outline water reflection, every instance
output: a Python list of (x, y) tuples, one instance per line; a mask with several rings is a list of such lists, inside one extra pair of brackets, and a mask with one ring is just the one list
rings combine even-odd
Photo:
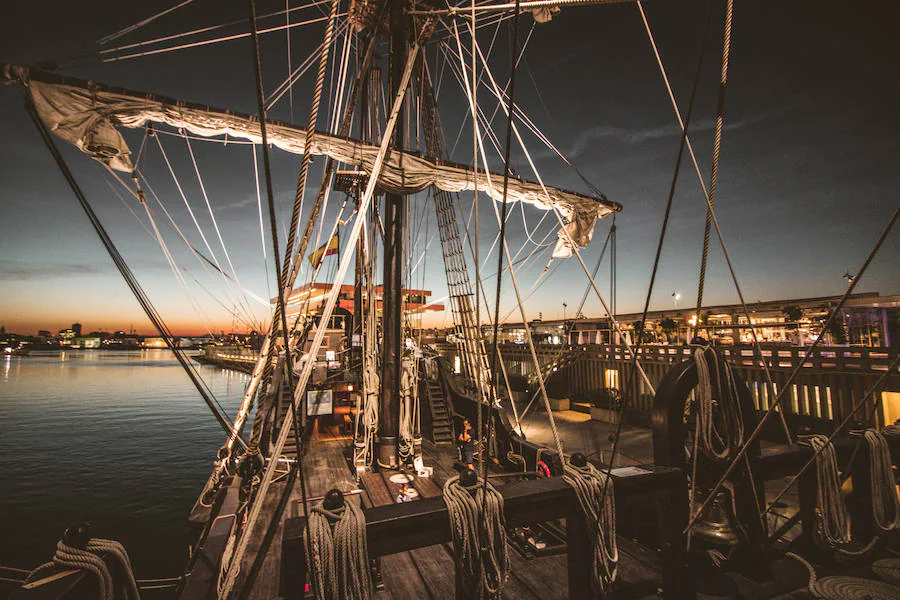
[[(97, 535), (121, 539), (126, 545), (140, 577), (169, 576), (179, 571), (185, 561), (184, 548), (189, 539), (185, 518), (208, 474), (224, 435), (176, 360), (167, 350), (129, 351), (88, 351), (34, 352), (29, 357), (7, 357), (3, 364), (3, 385), (0, 389), (0, 473), (4, 474), (0, 511), (4, 518), (4, 538), (17, 540), (16, 545), (0, 544), (0, 564), (30, 569), (51, 556), (55, 541), (66, 526), (79, 521), (92, 521)], [(235, 414), (248, 378), (242, 374), (197, 365), (198, 372), (227, 412)]]

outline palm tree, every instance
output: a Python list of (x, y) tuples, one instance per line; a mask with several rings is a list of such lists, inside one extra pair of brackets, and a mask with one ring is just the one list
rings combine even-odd
[(666, 336), (667, 342), (671, 342), (671, 334), (677, 332), (678, 325), (674, 319), (667, 317), (660, 322), (660, 327), (662, 331)]

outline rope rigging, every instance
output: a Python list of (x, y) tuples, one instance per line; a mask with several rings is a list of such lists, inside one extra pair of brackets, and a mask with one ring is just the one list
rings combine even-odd
[[(656, 43), (641, 1), (635, 2), (638, 9), (663, 81), (668, 93), (676, 119), (682, 132), (682, 141), (683, 147), (679, 152), (678, 165), (680, 166), (683, 149), (687, 149), (693, 165), (695, 173), (707, 207), (707, 213), (715, 227), (717, 237), (744, 314), (750, 329), (756, 358), (762, 366), (766, 376), (767, 389), (776, 396), (776, 390), (768, 364), (764, 357), (757, 332), (736, 273), (707, 190), (702, 174), (687, 132), (688, 119), (683, 120)], [(790, 433), (784, 415), (778, 410), (781, 422), (788, 444), (792, 443)], [(711, 20), (712, 3), (710, 3), (704, 32), (708, 31)], [(703, 52), (702, 47), (695, 78), (699, 78)], [(704, 33), (703, 46), (705, 47), (706, 37)], [(692, 91), (692, 103), (694, 95)], [(726, 29), (728, 35), (730, 30)]]
[(345, 500), (339, 490), (331, 490), (324, 500), (311, 508), (305, 538), (310, 558), (311, 590), (316, 600), (366, 600), (374, 596), (367, 542), (365, 516), (357, 504)]
[(591, 585), (595, 594), (603, 596), (616, 578), (618, 563), (618, 552), (616, 538), (616, 519), (614, 486), (612, 477), (599, 470), (587, 461), (583, 455), (576, 454), (565, 464), (563, 480), (574, 489), (586, 521), (593, 552), (591, 579)]
[(739, 401), (738, 383), (735, 379), (730, 363), (721, 361), (716, 351), (706, 345), (694, 348), (693, 356), (698, 376), (698, 383), (695, 393), (697, 424), (697, 441), (699, 449), (707, 458), (718, 461), (727, 460), (742, 445), (744, 434), (744, 427)]
[(900, 512), (898, 512), (898, 496), (892, 468), (890, 451), (884, 435), (874, 429), (867, 429), (864, 433), (864, 437), (868, 445), (870, 465), (870, 488), (874, 522), (880, 532), (890, 532), (900, 527)]
[[(724, 33), (717, 115), (716, 119), (714, 143), (705, 226), (699, 278), (696, 311), (699, 316), (702, 307), (707, 264), (712, 216), (718, 177), (719, 163), (724, 117), (724, 107), (731, 40), (733, 13), (733, 0), (727, 0)], [(698, 317), (695, 333), (701, 324)]]
[[(781, 405), (786, 397), (786, 391), (790, 389), (798, 374), (825, 336), (819, 336), (807, 349), (804, 355), (791, 372), (783, 386), (771, 405), (759, 420), (756, 427), (747, 438), (738, 452), (724, 471), (695, 516), (691, 519), (684, 532), (689, 530), (707, 507), (728, 477), (737, 466), (739, 460), (743, 458), (753, 442), (759, 437), (767, 420)], [(848, 283), (847, 289), (839, 301), (832, 310), (823, 325), (823, 330), (827, 330), (841, 310), (884, 242), (900, 215), (900, 205), (898, 205), (858, 271), (856, 277)], [(886, 372), (880, 376), (875, 385), (880, 385), (891, 371), (896, 368), (898, 362), (896, 358)], [(837, 430), (843, 426), (862, 404), (858, 404)], [(864, 399), (877, 387), (872, 386), (864, 395)]]
[(442, 498), (447, 507), (451, 525), (454, 561), (456, 566), (458, 582), (471, 598), (484, 599), (501, 598), (509, 567), (505, 521), (503, 513), (503, 498), (493, 485), (467, 470), (463, 474), (467, 481), (461, 481), (461, 476), (454, 476), (444, 483)]
[[(89, 571), (97, 578), (99, 585), (99, 600), (115, 600), (116, 592), (120, 587), (124, 590), (127, 600), (140, 600), (140, 595), (127, 552), (118, 541), (89, 537), (89, 526), (82, 525), (67, 529), (65, 536), (58, 542), (56, 551), (51, 561), (39, 566), (28, 574), (24, 583), (31, 583), (37, 581), (48, 571), (56, 569), (72, 569)], [(125, 576), (125, 582), (117, 582), (102, 556), (109, 556), (121, 569)]]
[[(30, 115), (44, 142), (109, 255), (150, 321), (187, 374), (218, 422), (229, 436), (232, 432), (232, 425), (224, 410), (199, 377), (188, 360), (174, 342), (174, 337), (131, 271), (74, 178), (46, 126), (40, 118), (32, 102), (27, 101), (26, 106)], [(238, 436), (237, 440), (241, 445), (245, 444)]]

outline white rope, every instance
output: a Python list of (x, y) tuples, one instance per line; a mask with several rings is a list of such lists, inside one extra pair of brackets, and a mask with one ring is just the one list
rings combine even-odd
[[(696, 417), (698, 421), (698, 446), (705, 456), (714, 460), (727, 460), (743, 445), (744, 431), (738, 388), (731, 366), (727, 361), (720, 363), (718, 355), (711, 347), (696, 347), (693, 354), (698, 376), (698, 384), (694, 394), (696, 405)], [(712, 378), (711, 372), (715, 373), (715, 382)], [(725, 381), (721, 381), (724, 374)]]
[(311, 509), (306, 532), (307, 546), (310, 552), (311, 589), (316, 600), (366, 600), (374, 596), (367, 543), (365, 516), (354, 502), (345, 501), (344, 506), (336, 511), (325, 510), (320, 503)]
[(894, 478), (889, 447), (885, 438), (881, 433), (874, 429), (867, 429), (864, 434), (869, 450), (871, 498), (874, 522), (879, 531), (884, 532), (894, 531), (900, 524), (900, 514), (898, 510), (897, 484)]
[[(421, 46), (417, 39), (410, 52), (409, 56), (382, 140), (381, 146), (372, 170), (347, 242), (351, 246), (355, 244), (367, 215), (379, 176), (390, 145), (392, 135), (408, 87), (413, 66)], [(257, 498), (253, 505), (236, 553), (239, 558), (245, 553), (252, 533), (256, 526), (263, 504), (274, 474), (275, 461), (270, 461), (257, 492)], [(338, 273), (330, 290), (326, 304), (322, 311), (321, 322), (327, 323), (331, 316), (339, 295), (340, 287), (354, 257), (352, 253), (346, 253), (342, 258)], [(293, 414), (297, 408), (292, 402), (289, 407), (274, 447), (273, 455), (280, 455), (289, 436), (293, 425)], [(232, 562), (224, 592), (218, 596), (222, 600), (229, 594), (239, 573), (240, 559)], [(323, 343), (326, 327), (318, 327), (309, 352), (310, 356), (316, 356)], [(314, 361), (308, 361), (297, 383), (297, 389), (305, 389), (310, 378)]]
[[(526, 339), (535, 369), (540, 370), (540, 365), (534, 345), (531, 330), (519, 287), (508, 246), (504, 246), (504, 250), (506, 254), (507, 262), (525, 332)], [(564, 461), (564, 454), (562, 444), (543, 380), (538, 380), (539, 387), (553, 435), (556, 447), (561, 461)], [(465, 64), (462, 51), (462, 46), (458, 31), (454, 21), (454, 31), (457, 44), (459, 60), (461, 65)], [(477, 137), (481, 153), (485, 163), (488, 164), (483, 142)], [(465, 90), (470, 104), (474, 106), (473, 97), (467, 83)], [(499, 225), (501, 218), (495, 203), (491, 203)], [(491, 178), (488, 174), (487, 180), (489, 187), (493, 187)]]
[(103, 45), (134, 31), (152, 22), (157, 19), (190, 3), (194, 0), (184, 0), (173, 6), (118, 31), (103, 37), (97, 41), (97, 45)]
[(98, 578), (100, 595), (98, 600), (115, 600), (116, 583), (105, 561), (101, 557), (101, 553), (110, 555), (121, 567), (126, 576), (125, 589), (128, 600), (140, 600), (140, 595), (128, 555), (124, 548), (118, 541), (95, 538), (89, 540), (83, 549), (67, 545), (62, 539), (58, 542), (56, 551), (51, 562), (43, 564), (29, 574), (25, 581), (29, 583), (38, 579), (39, 575), (53, 567), (73, 569), (89, 571)]
[[(448, 510), (453, 541), (453, 554), (459, 580), (472, 598), (485, 599), (501, 598), (509, 568), (503, 498), (493, 485), (479, 477), (472, 489), (460, 485), (459, 476), (453, 476), (444, 484), (442, 497)], [(485, 534), (484, 544), (480, 541), (479, 531)]]
[[(112, 62), (125, 60), (159, 54), (217, 43), (247, 38), (251, 36), (250, 32), (223, 36), (217, 38), (204, 40), (151, 50), (123, 55), (103, 58), (101, 62)], [(289, 27), (284, 25), (259, 30), (257, 33), (260, 35), (284, 30), (316, 23), (328, 20), (329, 16), (325, 16), (307, 20), (302, 22), (291, 23)], [(346, 13), (342, 13), (338, 16), (346, 16)]]
[[(556, 217), (561, 227), (560, 233), (568, 242), (594, 291), (601, 303), (616, 331), (624, 342), (625, 346), (631, 357), (636, 358), (632, 345), (625, 336), (618, 321), (612, 312), (583, 259), (579, 248), (572, 241), (565, 227), (565, 223), (556, 205), (551, 199), (541, 176), (526, 146), (519, 130), (513, 120), (512, 129), (532, 171), (541, 187), (548, 204)], [(639, 360), (636, 360), (636, 366), (645, 384), (652, 394), (655, 394), (655, 389)], [(492, 86), (498, 91), (497, 84), (482, 52), (476, 44), (477, 50)], [(508, 114), (508, 108), (501, 102), (504, 112)], [(491, 184), (491, 180), (488, 176), (488, 183)]]
[(568, 462), (564, 468), (563, 480), (574, 489), (585, 518), (592, 547), (592, 560), (591, 585), (595, 594), (604, 595), (616, 577), (618, 562), (614, 485), (612, 478), (588, 463), (583, 467), (577, 467)]
[(817, 454), (816, 463), (817, 480), (816, 503), (816, 525), (815, 534), (816, 542), (823, 547), (838, 548), (849, 544), (851, 540), (850, 517), (848, 511), (841, 495), (840, 473), (838, 468), (835, 450), (833, 445), (825, 435), (810, 435), (807, 442)]

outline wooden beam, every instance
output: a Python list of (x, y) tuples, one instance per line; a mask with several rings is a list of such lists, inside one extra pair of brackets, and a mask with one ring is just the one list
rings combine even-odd
[[(509, 483), (499, 488), (504, 500), (504, 515), (507, 526), (511, 528), (559, 519), (567, 519), (569, 592), (570, 599), (591, 598), (590, 581), (590, 548), (583, 516), (573, 489), (559, 478)], [(614, 476), (616, 502), (625, 507), (636, 501), (656, 501), (661, 510), (682, 511), (684, 515), (660, 514), (660, 522), (677, 522), (677, 526), (668, 527), (661, 531), (661, 544), (664, 548), (663, 561), (672, 563), (663, 565), (663, 586), (669, 597), (687, 598), (683, 568), (683, 551), (682, 520), (687, 519), (686, 478), (681, 469), (648, 465), (640, 467), (647, 472), (625, 477)], [(442, 498), (429, 498), (418, 501), (364, 509), (370, 557), (375, 558), (452, 541), (448, 512)], [(303, 536), (305, 517), (286, 520), (283, 544), (283, 564), (295, 565), (293, 570), (283, 569), (283, 596), (285, 600), (302, 599), (306, 576)]]

